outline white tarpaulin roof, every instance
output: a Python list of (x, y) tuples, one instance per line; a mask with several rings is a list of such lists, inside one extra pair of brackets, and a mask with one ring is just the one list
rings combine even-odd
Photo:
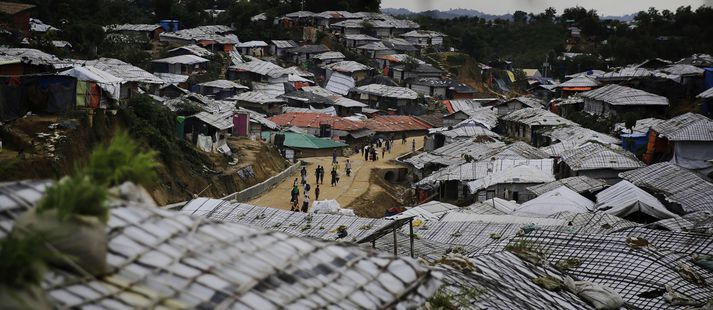
[(483, 204), (489, 205), (498, 210), (507, 214), (512, 213), (517, 210), (520, 206), (517, 202), (496, 197), (483, 201)]
[(468, 187), (471, 193), (475, 193), (479, 190), (484, 189), (497, 184), (532, 183), (545, 183), (554, 181), (555, 179), (552, 170), (545, 170), (525, 165), (518, 165), (503, 170), (497, 173), (491, 174), (468, 183)]
[(594, 203), (581, 195), (564, 186), (546, 193), (534, 199), (524, 203), (521, 206), (513, 215), (528, 216), (538, 216), (540, 217), (549, 216), (559, 212), (586, 213), (593, 209)]
[(120, 85), (125, 82), (124, 80), (92, 66), (79, 66), (59, 73), (60, 75), (71, 76), (83, 81), (91, 81), (96, 82), (98, 86), (108, 93), (111, 98), (118, 100), (120, 97)]
[(663, 204), (656, 198), (640, 188), (626, 180), (622, 180), (611, 187), (601, 192), (596, 195), (597, 199), (596, 210), (621, 217), (624, 217), (630, 214), (638, 211), (657, 218), (662, 219), (677, 217), (677, 215), (667, 210)]

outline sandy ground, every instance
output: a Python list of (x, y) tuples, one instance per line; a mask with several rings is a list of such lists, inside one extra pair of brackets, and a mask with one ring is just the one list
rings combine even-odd
[[(311, 187), (310, 200), (314, 202), (314, 190), (316, 186), (314, 173), (318, 164), (325, 167), (324, 184), (320, 184), (320, 193), (319, 200), (327, 200), (336, 199), (342, 207), (346, 207), (359, 197), (365, 194), (372, 185), (370, 181), (371, 172), (375, 169), (396, 167), (394, 159), (404, 154), (411, 152), (413, 139), (415, 140), (417, 150), (423, 146), (423, 137), (411, 137), (405, 145), (399, 140), (394, 141), (394, 147), (391, 152), (385, 154), (385, 159), (382, 159), (380, 149), (378, 155), (380, 160), (365, 162), (361, 153), (348, 157), (352, 163), (352, 176), (347, 177), (344, 168), (344, 163), (347, 157), (338, 157), (340, 181), (336, 187), (330, 186), (331, 157), (317, 157), (301, 159), (307, 164), (306, 168), (308, 173), (307, 180)], [(248, 204), (290, 210), (290, 192), (295, 178), (299, 178), (299, 171), (292, 176), (262, 195), (248, 202)], [(300, 185), (300, 201), (299, 206), (301, 206), (303, 193)]]

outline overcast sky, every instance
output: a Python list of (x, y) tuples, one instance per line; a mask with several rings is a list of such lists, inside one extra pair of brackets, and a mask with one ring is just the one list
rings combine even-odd
[(383, 8), (405, 8), (415, 11), (433, 10), (437, 9), (443, 11), (453, 8), (475, 9), (490, 14), (501, 14), (512, 13), (517, 10), (529, 12), (541, 12), (548, 7), (555, 7), (560, 14), (566, 7), (580, 6), (590, 9), (595, 9), (602, 15), (623, 15), (645, 10), (652, 6), (660, 10), (666, 9), (675, 10), (678, 6), (690, 5), (695, 8), (704, 5), (713, 6), (713, 0), (592, 0), (586, 1), (578, 0), (467, 0), (381, 0)]

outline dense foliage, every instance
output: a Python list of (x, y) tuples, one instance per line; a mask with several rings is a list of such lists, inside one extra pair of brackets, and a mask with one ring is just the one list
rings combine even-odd
[[(520, 11), (514, 13), (512, 20), (488, 20), (476, 17), (462, 17), (450, 20), (432, 18), (425, 14), (413, 17), (423, 28), (440, 31), (448, 35), (447, 42), (485, 63), (498, 59), (512, 60), (517, 68), (541, 68), (545, 61), (549, 61), (554, 77), (590, 69), (605, 69), (609, 66), (619, 66), (638, 62), (655, 57), (676, 60), (689, 56), (694, 53), (713, 53), (713, 28), (710, 24), (713, 19), (713, 8), (701, 7), (695, 10), (688, 6), (672, 11), (651, 9), (637, 13), (631, 24), (615, 20), (601, 20), (596, 11), (577, 7), (567, 9), (560, 15), (552, 8), (538, 14), (530, 14)], [(571, 59), (556, 59), (565, 51), (585, 54)], [(581, 38), (570, 37), (568, 27), (576, 26), (582, 30)]]

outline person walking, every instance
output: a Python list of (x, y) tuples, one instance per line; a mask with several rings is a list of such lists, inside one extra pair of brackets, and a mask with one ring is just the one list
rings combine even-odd
[(335, 163), (337, 162), (337, 152), (335, 148), (332, 153), (332, 162)]
[(364, 147), (366, 148), (364, 154), (365, 161), (368, 161), (369, 159), (370, 147), (368, 146)]
[(307, 179), (307, 172), (305, 167), (303, 166), (300, 172), (301, 178), (301, 184), (306, 184), (307, 182), (306, 177)]
[(416, 142), (414, 138), (412, 141), (412, 152), (415, 152), (416, 150)]
[(386, 158), (385, 157), (385, 153), (386, 147), (382, 148), (381, 151), (382, 159)]
[(337, 171), (333, 168), (331, 172), (331, 186), (333, 186), (333, 187), (337, 185)]
[(319, 164), (315, 170), (315, 179), (316, 179), (315, 181), (318, 185), (319, 181), (320, 175), (320, 170), (321, 166)]
[(349, 176), (350, 176), (352, 167), (351, 168), (351, 163), (349, 159), (347, 159), (345, 165), (346, 175)]
[(324, 166), (320, 166), (319, 168), (320, 170), (319, 183), (322, 184), (323, 184), (323, 181), (325, 173)]
[(305, 213), (307, 213), (309, 208), (310, 198), (309, 200), (309, 196), (306, 192), (303, 200), (302, 207), (301, 211)]
[(316, 185), (315, 192), (314, 190), (315, 194), (315, 201), (318, 201), (319, 200), (320, 190), (319, 185)]

